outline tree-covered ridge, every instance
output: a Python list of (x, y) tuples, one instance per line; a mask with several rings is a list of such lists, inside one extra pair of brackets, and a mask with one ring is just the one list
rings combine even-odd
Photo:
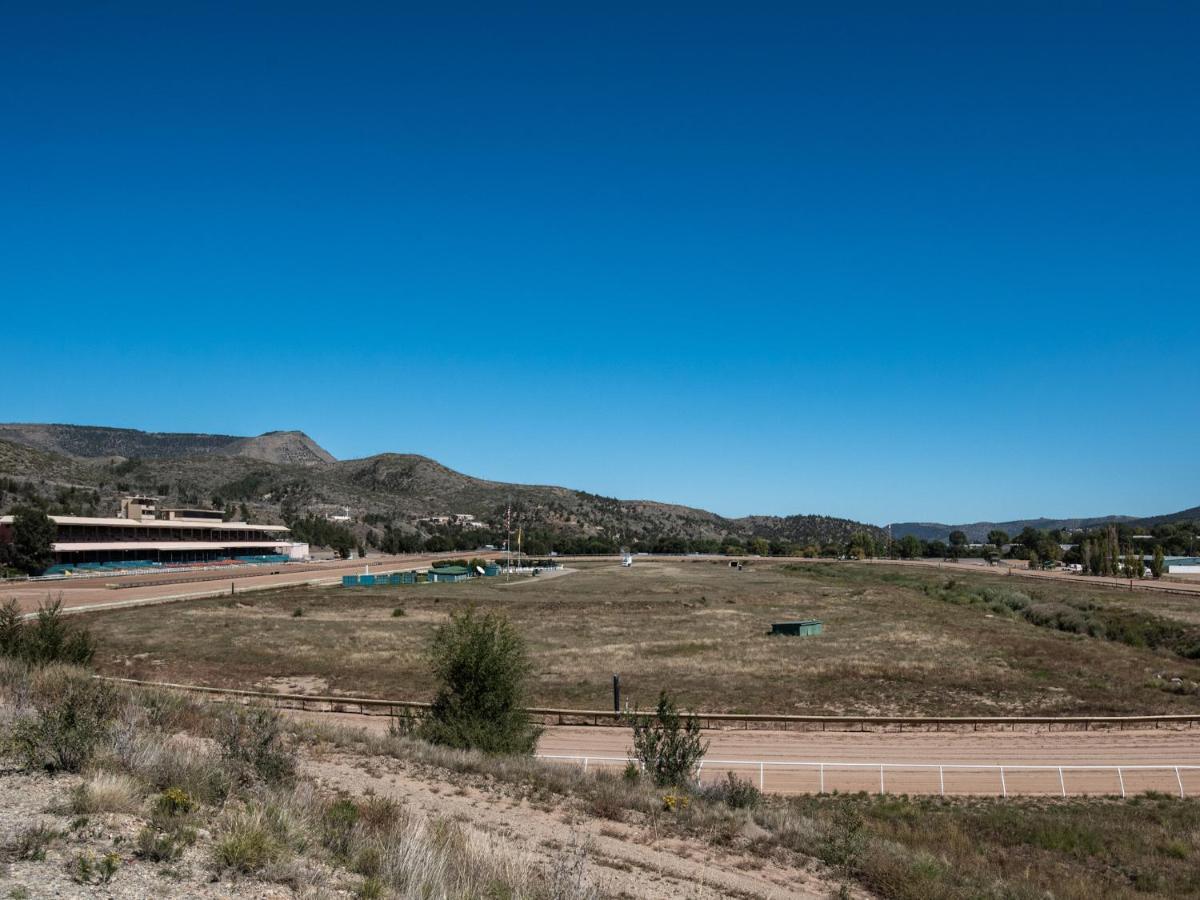
[[(292, 525), (296, 538), (340, 550), (357, 545), (392, 551), (473, 549), (486, 544), (502, 547), (511, 528), (514, 544), (531, 553), (614, 553), (624, 547), (640, 552), (715, 552), (726, 549), (775, 555), (844, 551), (848, 539), (862, 532), (880, 543), (884, 533), (874, 526), (826, 516), (726, 518), (705, 510), (647, 500), (623, 500), (556, 486), (508, 484), (470, 477), (417, 454), (388, 454), (315, 466), (209, 453), (188, 457), (79, 459), (0, 440), (0, 513), (22, 504), (36, 506), (51, 514), (115, 516), (121, 495), (141, 492), (162, 498), (162, 505), (196, 506), (225, 510), (227, 518)], [(475, 517), (472, 525), (435, 523), (436, 518), (459, 514)], [(327, 527), (329, 516), (348, 516), (350, 521), (333, 529)]]

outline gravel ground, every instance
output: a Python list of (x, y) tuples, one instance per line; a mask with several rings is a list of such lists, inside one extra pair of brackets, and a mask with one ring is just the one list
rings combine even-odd
[[(217, 881), (209, 863), (212, 841), (209, 833), (201, 829), (196, 842), (177, 862), (154, 863), (141, 860), (133, 854), (133, 840), (146, 821), (138, 816), (111, 813), (77, 817), (63, 807), (71, 789), (81, 780), (73, 776), (34, 776), (4, 772), (0, 778), (0, 900), (27, 898), (107, 898), (114, 900), (142, 900), (146, 898), (228, 898), (232, 900), (271, 900), (301, 896), (350, 897), (349, 890), (301, 885), (296, 888), (249, 879)], [(61, 833), (47, 848), (44, 860), (22, 860), (15, 858), (14, 843), (21, 831), (41, 823)], [(120, 863), (109, 883), (79, 883), (74, 876), (77, 858), (88, 853), (97, 861), (114, 852)], [(320, 880), (320, 872), (311, 881)]]

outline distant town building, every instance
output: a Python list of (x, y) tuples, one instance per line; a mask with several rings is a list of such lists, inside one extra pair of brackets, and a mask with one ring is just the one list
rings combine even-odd
[(424, 524), (432, 526), (454, 526), (464, 528), (487, 528), (487, 524), (479, 520), (472, 514), (456, 514), (422, 517), (417, 520), (418, 524)]
[(1200, 557), (1166, 557), (1164, 561), (1165, 562), (1167, 574), (1176, 575), (1200, 575)]

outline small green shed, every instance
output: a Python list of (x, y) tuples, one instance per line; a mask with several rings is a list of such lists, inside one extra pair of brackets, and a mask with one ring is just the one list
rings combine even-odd
[(445, 566), (430, 569), (428, 574), (430, 582), (454, 582), (463, 581), (469, 579), (472, 573), (470, 569), (464, 566)]
[(822, 633), (823, 623), (819, 620), (802, 620), (789, 622), (773, 623), (770, 634), (774, 635), (803, 636), (818, 635)]

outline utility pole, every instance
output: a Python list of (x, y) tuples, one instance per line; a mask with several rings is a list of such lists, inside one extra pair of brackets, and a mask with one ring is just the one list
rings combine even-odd
[(511, 498), (506, 508), (506, 556), (507, 560), (506, 571), (506, 582), (508, 582), (511, 576), (512, 564), (511, 536)]

